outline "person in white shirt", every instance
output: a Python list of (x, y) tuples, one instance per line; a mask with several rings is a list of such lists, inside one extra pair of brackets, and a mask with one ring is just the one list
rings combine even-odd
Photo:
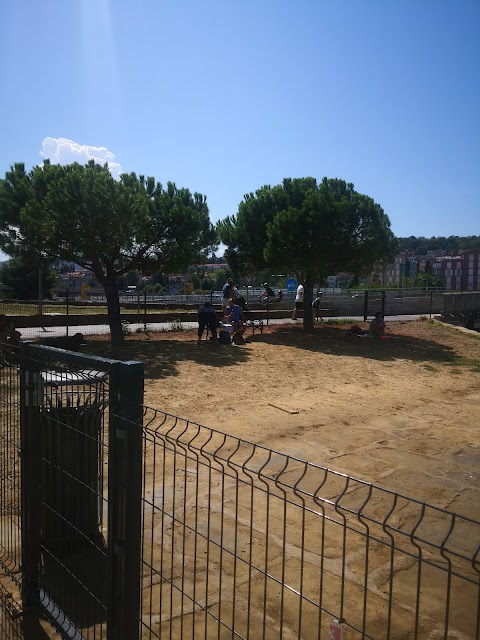
[(303, 311), (303, 306), (304, 286), (300, 283), (297, 288), (296, 296), (295, 301), (295, 306), (292, 312), (292, 319), (296, 320), (297, 318), (297, 312), (299, 311)]

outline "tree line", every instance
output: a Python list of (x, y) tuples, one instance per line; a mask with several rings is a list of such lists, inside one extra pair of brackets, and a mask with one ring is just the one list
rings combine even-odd
[(480, 247), (480, 236), (471, 235), (473, 236), (451, 236), (447, 237), (439, 236), (433, 236), (429, 238), (412, 236), (408, 237), (398, 237), (399, 251), (413, 251), (416, 255), (426, 255), (428, 251), (440, 250), (444, 250), (446, 254), (451, 256), (458, 255), (459, 251), (465, 249), (471, 249)]
[[(120, 319), (118, 280), (133, 271), (167, 274), (184, 271), (192, 264), (205, 262), (221, 241), (226, 245), (225, 258), (234, 274), (242, 276), (269, 269), (283, 270), (296, 276), (305, 286), (305, 306), (310, 306), (314, 284), (334, 272), (347, 271), (360, 275), (368, 271), (376, 263), (390, 260), (399, 246), (390, 228), (390, 220), (381, 207), (369, 196), (357, 192), (352, 184), (340, 179), (290, 178), (275, 186), (263, 186), (254, 193), (246, 194), (238, 206), (238, 212), (213, 225), (210, 219), (206, 197), (170, 182), (165, 187), (153, 178), (129, 172), (114, 180), (107, 166), (98, 165), (93, 160), (85, 164), (55, 165), (47, 161), (27, 172), (21, 163), (13, 165), (0, 182), (0, 248), (9, 255), (29, 265), (42, 265), (58, 259), (75, 263), (90, 271), (105, 291), (112, 342), (116, 344), (124, 340)], [(304, 315), (304, 331), (313, 331), (312, 313)]]

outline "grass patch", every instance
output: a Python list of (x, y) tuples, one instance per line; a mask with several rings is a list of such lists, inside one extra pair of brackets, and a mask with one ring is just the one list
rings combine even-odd
[(185, 328), (183, 324), (179, 318), (172, 320), (170, 330), (174, 332), (182, 332), (186, 329)]
[[(465, 356), (456, 356), (450, 364), (455, 367), (471, 368), (475, 372), (480, 373), (480, 359), (464, 357)], [(458, 373), (461, 371), (452, 369), (451, 372), (454, 373)]]
[(437, 368), (431, 365), (427, 364), (428, 365), (424, 365), (424, 369), (425, 369), (432, 372), (436, 372), (437, 370)]

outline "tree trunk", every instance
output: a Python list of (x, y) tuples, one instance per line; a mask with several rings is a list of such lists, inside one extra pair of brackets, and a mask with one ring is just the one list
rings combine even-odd
[(124, 342), (124, 338), (121, 322), (120, 311), (119, 295), (116, 278), (116, 274), (109, 277), (108, 276), (104, 286), (107, 302), (107, 307), (108, 319), (110, 328), (112, 345), (118, 345)]
[(313, 289), (314, 281), (312, 277), (306, 275), (304, 283), (304, 300), (303, 323), (303, 329), (304, 333), (313, 333), (314, 329), (313, 315), (312, 310), (313, 293)]

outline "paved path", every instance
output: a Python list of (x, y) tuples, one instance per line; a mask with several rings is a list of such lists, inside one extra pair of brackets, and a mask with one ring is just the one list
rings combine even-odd
[[(51, 336), (66, 336), (66, 326), (44, 328), (40, 327), (23, 328), (19, 328), (22, 334), (22, 339), (34, 339)], [(109, 329), (108, 325), (102, 324), (100, 325), (87, 325), (69, 326), (68, 331), (70, 336), (80, 332), (85, 335), (109, 334)], [(152, 331), (172, 331), (172, 321), (163, 323), (147, 323), (147, 328)], [(421, 314), (409, 315), (385, 316), (385, 321), (408, 321), (420, 319)], [(281, 319), (269, 319), (269, 325), (295, 324), (301, 326), (302, 320), (293, 321), (289, 318), (283, 318)], [(144, 327), (143, 321), (138, 323), (130, 323), (129, 328), (132, 333), (138, 330), (143, 331)], [(199, 326), (197, 322), (182, 322), (181, 325), (186, 329), (195, 329)], [(355, 322), (363, 322), (363, 316), (341, 316), (336, 319), (348, 318)]]

